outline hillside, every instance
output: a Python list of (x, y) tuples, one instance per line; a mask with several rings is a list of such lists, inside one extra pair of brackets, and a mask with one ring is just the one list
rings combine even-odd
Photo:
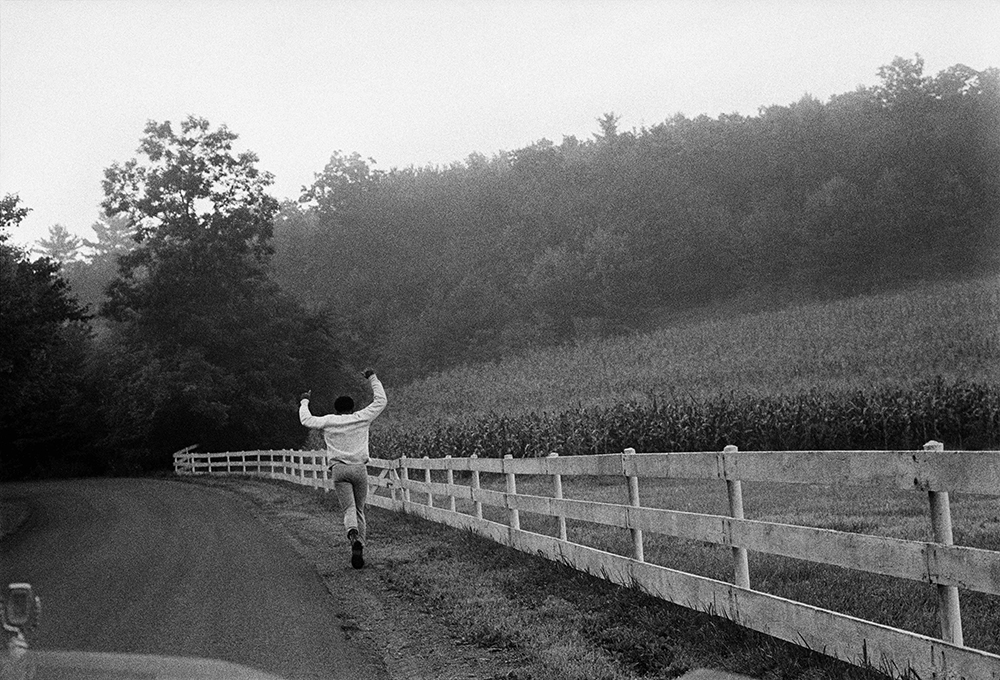
[(379, 424), (393, 430), (407, 430), (433, 421), (466, 420), (490, 414), (518, 415), (585, 407), (609, 407), (619, 403), (676, 397), (706, 398), (731, 393), (763, 397), (793, 394), (912, 386), (939, 377), (949, 384), (961, 380), (1000, 386), (1000, 278), (991, 277), (961, 282), (930, 285), (895, 293), (863, 297), (664, 328), (648, 334), (616, 339), (601, 339), (531, 352), (499, 362), (465, 366), (434, 375), (391, 391), (391, 404)]
[(756, 116), (674, 117), (638, 130), (621, 130), (610, 112), (598, 120), (600, 130), (589, 139), (539, 140), (527, 147), (436, 167), (377, 170), (359, 153), (335, 153), (298, 202), (284, 202), (274, 222), (274, 279), (308, 307), (325, 311), (344, 357), (357, 364), (378, 363), (385, 375), (402, 384), (465, 364), (496, 361), (525, 350), (647, 330), (664, 317), (684, 317), (721, 306), (752, 311), (774, 305), (825, 301), (880, 294), (927, 283), (1000, 274), (1000, 190), (1000, 70), (975, 71), (960, 65), (926, 77), (920, 57), (912, 61), (898, 58), (878, 72), (883, 84), (838, 95), (825, 102), (807, 96), (787, 106), (762, 106)]

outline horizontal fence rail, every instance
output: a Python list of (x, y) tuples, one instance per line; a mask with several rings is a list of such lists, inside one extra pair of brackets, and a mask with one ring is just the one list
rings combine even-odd
[[(368, 479), (378, 491), (368, 496), (371, 505), (412, 514), (457, 528), (469, 530), (510, 547), (557, 561), (620, 585), (637, 586), (654, 596), (689, 608), (728, 618), (740, 625), (858, 665), (871, 666), (898, 677), (951, 680), (1000, 680), (1000, 656), (963, 645), (958, 588), (1000, 596), (1000, 552), (953, 544), (949, 494), (955, 492), (1000, 497), (1000, 451), (945, 451), (940, 443), (930, 442), (920, 451), (743, 452), (731, 446), (720, 452), (676, 453), (636, 453), (632, 448), (617, 454), (531, 458), (428, 458), (370, 459), (368, 466), (379, 471)], [(937, 588), (941, 637), (933, 638), (751, 589), (747, 550), (932, 584)], [(926, 494), (934, 541), (917, 541), (748, 519), (744, 519), (741, 482), (759, 482), (900, 489)], [(221, 474), (260, 475), (330, 491), (325, 451), (262, 451), (214, 454), (196, 453), (190, 447), (173, 455), (176, 475)], [(730, 547), (733, 555), (733, 584), (645, 562), (643, 537), (646, 532)], [(725, 480), (730, 515), (713, 515), (641, 506), (639, 482), (643, 479)], [(629, 530), (633, 553), (627, 557), (567, 541), (566, 519)], [(622, 477), (628, 481), (628, 505), (563, 498), (563, 480), (579, 476)], [(557, 519), (558, 538), (521, 529), (520, 525), (520, 512)], [(552, 497), (517, 493), (517, 475), (551, 477)], [(483, 474), (504, 475), (503, 488), (483, 488)], [(483, 507), (498, 508), (506, 523), (484, 518)], [(434, 470), (446, 477), (445, 482), (431, 480)], [(456, 471), (465, 481), (456, 484)]]

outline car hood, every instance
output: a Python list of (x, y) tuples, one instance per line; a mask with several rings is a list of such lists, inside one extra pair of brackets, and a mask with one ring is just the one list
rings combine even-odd
[(38, 651), (32, 650), (31, 654), (37, 673), (34, 680), (258, 680), (283, 680), (278, 676), (248, 667), (224, 661), (189, 657), (171, 657), (151, 655), (64, 651)]

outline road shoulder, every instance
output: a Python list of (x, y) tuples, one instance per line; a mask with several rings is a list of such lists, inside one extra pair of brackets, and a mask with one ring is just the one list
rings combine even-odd
[(434, 615), (432, 603), (422, 600), (418, 594), (402, 591), (390, 576), (391, 565), (407, 547), (380, 540), (386, 538), (386, 526), (379, 527), (378, 521), (389, 514), (370, 508), (372, 519), (369, 530), (370, 545), (366, 548), (367, 566), (357, 571), (349, 565), (350, 550), (344, 538), (335, 499), (324, 494), (261, 479), (196, 477), (183, 480), (220, 489), (244, 500), (251, 512), (272, 529), (285, 537), (301, 558), (313, 565), (334, 600), (348, 639), (369, 648), (379, 655), (392, 678), (402, 680), (448, 678), (474, 680), (526, 677), (516, 670), (525, 665), (525, 659), (515, 651), (498, 647), (491, 649), (469, 642), (457, 625)]

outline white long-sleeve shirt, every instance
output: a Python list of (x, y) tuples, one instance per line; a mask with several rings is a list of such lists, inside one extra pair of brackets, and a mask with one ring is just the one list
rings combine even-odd
[(309, 399), (303, 399), (300, 404), (299, 414), (301, 424), (309, 428), (323, 430), (329, 462), (339, 462), (349, 464), (361, 464), (369, 461), (369, 428), (372, 421), (380, 414), (387, 404), (386, 394), (380, 381), (374, 373), (369, 379), (373, 391), (374, 399), (369, 405), (359, 411), (348, 414), (334, 414), (319, 416), (312, 415), (308, 407)]

